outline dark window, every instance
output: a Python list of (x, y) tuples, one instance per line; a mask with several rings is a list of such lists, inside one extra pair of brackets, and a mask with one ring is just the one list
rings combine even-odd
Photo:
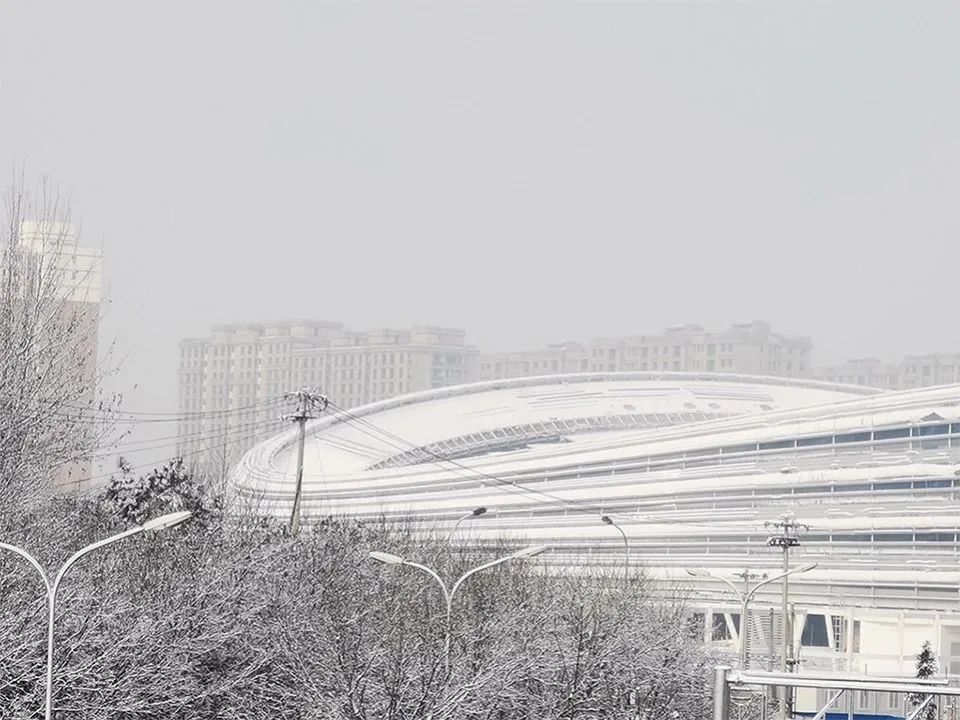
[(760, 450), (769, 450), (793, 448), (794, 446), (794, 440), (789, 440), (775, 441), (763, 443), (759, 445)]
[(940, 435), (944, 435), (949, 433), (949, 426), (945, 424), (941, 425), (923, 426), (918, 429), (921, 436)]
[(878, 430), (874, 430), (874, 440), (884, 440), (888, 439), (910, 437), (910, 427), (903, 427), (901, 428), (893, 428)]
[(871, 491), (873, 486), (869, 483), (862, 484), (854, 484), (834, 485), (834, 492), (858, 492)]
[(722, 448), (722, 454), (732, 454), (754, 452), (758, 449), (756, 444), (733, 446)]
[(834, 438), (836, 443), (849, 443), (869, 441), (871, 438), (871, 432), (859, 432), (857, 433), (851, 433), (842, 435), (838, 435)]
[(913, 533), (874, 533), (873, 538), (874, 542), (913, 542)]
[(917, 542), (946, 542), (951, 543), (955, 541), (955, 535), (951, 533), (923, 532), (925, 533), (917, 533), (915, 538)]
[(818, 614), (810, 614), (806, 617), (801, 638), (801, 645), (808, 647), (829, 647), (825, 616)]
[(815, 437), (808, 437), (797, 439), (797, 447), (804, 447), (822, 445), (828, 445), (832, 444), (832, 436), (817, 436)]
[(897, 482), (891, 482), (875, 483), (874, 489), (879, 490), (888, 490), (911, 489), (913, 484), (909, 481), (899, 481)]
[(714, 613), (712, 616), (712, 641), (723, 641), (731, 638), (725, 619), (724, 615), (719, 613)]

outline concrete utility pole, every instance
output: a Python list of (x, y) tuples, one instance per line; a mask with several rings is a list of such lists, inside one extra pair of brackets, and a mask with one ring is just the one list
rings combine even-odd
[(307, 420), (313, 417), (312, 410), (317, 407), (322, 411), (328, 407), (328, 400), (326, 396), (306, 388), (285, 393), (285, 400), (296, 400), (297, 404), (296, 412), (292, 415), (284, 416), (284, 419), (289, 419), (299, 424), (298, 452), (296, 486), (290, 526), (292, 535), (298, 533), (300, 525), (300, 509), (302, 490), (303, 464), (305, 437), (305, 425)]
[[(775, 533), (768, 538), (768, 547), (781, 547), (783, 558), (782, 606), (783, 629), (782, 648), (780, 667), (781, 673), (793, 669), (793, 631), (790, 617), (789, 598), (789, 579), (786, 574), (789, 570), (789, 553), (791, 549), (800, 546), (800, 536), (809, 530), (809, 526), (797, 522), (793, 513), (786, 513), (776, 522), (765, 522), (764, 526)], [(791, 712), (791, 689), (785, 685), (782, 689), (780, 716), (783, 720), (788, 718)]]

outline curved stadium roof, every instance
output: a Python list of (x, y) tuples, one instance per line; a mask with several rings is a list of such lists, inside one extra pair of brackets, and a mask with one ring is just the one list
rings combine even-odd
[[(310, 439), (304, 469), (305, 498), (322, 502), (331, 481), (350, 478), (374, 482), (411, 468), (416, 475), (437, 470), (440, 459), (483, 464), (521, 461), (545, 447), (554, 454), (577, 453), (585, 440), (629, 439), (647, 430), (837, 401), (880, 392), (869, 388), (806, 381), (733, 375), (675, 373), (611, 373), (535, 377), (463, 385), (407, 395), (344, 412), (336, 409), (308, 424)], [(292, 429), (258, 445), (242, 460), (235, 475), (240, 490), (261, 492), (282, 502), (292, 489), (296, 434)]]
[[(790, 564), (818, 563), (817, 569), (791, 579), (791, 601), (825, 618), (853, 607), (881, 618), (907, 611), (940, 617), (957, 614), (960, 584), (960, 384), (889, 393), (857, 387), (747, 376), (610, 374), (545, 377), (463, 386), (402, 397), (345, 412), (332, 406), (326, 416), (308, 423), (303, 499), (305, 512), (343, 514), (359, 518), (403, 515), (448, 528), (469, 509), (483, 505), (489, 512), (460, 526), (460, 542), (486, 543), (512, 535), (519, 542), (546, 542), (553, 548), (544, 561), (569, 569), (623, 564), (625, 546), (619, 533), (599, 520), (609, 514), (629, 537), (631, 557), (652, 575), (669, 580), (664, 592), (681, 580), (700, 598), (718, 597), (716, 580), (690, 577), (683, 571), (701, 567), (728, 578), (744, 568), (777, 574), (781, 559), (764, 524), (788, 510), (809, 527)], [(291, 429), (253, 448), (236, 468), (232, 481), (240, 494), (265, 499), (273, 513), (288, 515), (294, 488), (296, 431)], [(760, 593), (767, 603), (775, 601), (776, 582)], [(890, 632), (881, 622), (869, 632)]]

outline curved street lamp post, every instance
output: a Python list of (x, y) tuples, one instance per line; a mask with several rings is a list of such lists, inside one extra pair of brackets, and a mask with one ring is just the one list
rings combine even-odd
[(452, 604), (457, 591), (468, 578), (478, 572), (515, 559), (527, 559), (540, 554), (549, 548), (545, 545), (537, 545), (524, 548), (504, 557), (483, 564), (468, 571), (458, 578), (450, 590), (440, 576), (432, 569), (426, 566), (390, 553), (378, 551), (372, 551), (368, 554), (372, 559), (385, 564), (394, 565), (402, 565), (415, 568), (427, 574), (435, 580), (440, 587), (446, 603), (446, 617), (444, 647), (444, 663), (446, 675), (450, 674), (450, 652), (452, 628)]
[(165, 515), (147, 522), (140, 526), (130, 529), (89, 545), (70, 556), (60, 569), (52, 582), (48, 574), (37, 559), (21, 548), (0, 541), (0, 548), (15, 553), (30, 563), (40, 576), (46, 589), (48, 610), (46, 690), (45, 699), (45, 719), (50, 720), (53, 716), (53, 671), (54, 649), (54, 628), (57, 596), (60, 585), (66, 573), (72, 565), (88, 553), (128, 537), (147, 531), (161, 530), (174, 527), (188, 521), (192, 514), (188, 510)]
[(449, 533), (446, 539), (446, 544), (450, 544), (454, 537), (461, 523), (469, 519), (483, 515), (487, 512), (487, 508), (483, 506), (480, 506), (458, 518)]
[(615, 528), (619, 531), (623, 538), (625, 554), (624, 565), (624, 577), (625, 583), (629, 583), (630, 551), (628, 537), (622, 527), (608, 515), (602, 515), (601, 518), (602, 522)]
[(760, 588), (768, 584), (784, 578), (789, 575), (804, 573), (817, 567), (819, 563), (810, 563), (810, 564), (799, 567), (763, 580), (743, 594), (732, 582), (723, 577), (704, 570), (687, 569), (686, 572), (693, 577), (710, 578), (722, 581), (728, 585), (742, 603), (741, 610), (738, 649), (739, 661), (741, 670), (746, 670), (747, 650), (749, 631), (747, 616), (749, 602)]

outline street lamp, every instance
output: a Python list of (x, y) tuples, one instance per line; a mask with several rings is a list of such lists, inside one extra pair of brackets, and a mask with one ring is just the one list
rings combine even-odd
[(629, 540), (624, 530), (608, 515), (603, 515), (601, 518), (602, 522), (606, 524), (614, 527), (619, 531), (623, 538), (625, 551), (625, 583), (629, 582), (629, 573), (630, 557)]
[(412, 567), (426, 573), (436, 581), (442, 590), (446, 605), (446, 619), (444, 649), (444, 663), (447, 676), (450, 672), (450, 659), (452, 602), (457, 591), (468, 578), (478, 572), (512, 560), (527, 559), (540, 554), (549, 548), (545, 545), (538, 545), (523, 548), (507, 556), (485, 563), (466, 572), (457, 579), (452, 588), (448, 589), (447, 585), (439, 575), (429, 567), (394, 554), (380, 551), (372, 551), (368, 554), (373, 560), (390, 565), (402, 565)]
[(482, 516), (487, 512), (487, 508), (483, 506), (480, 506), (458, 518), (446, 539), (446, 544), (449, 544), (461, 523), (471, 518)]
[(64, 563), (51, 583), (49, 576), (37, 559), (24, 550), (16, 546), (0, 542), (0, 548), (13, 552), (28, 561), (40, 576), (46, 589), (48, 605), (47, 670), (46, 678), (45, 719), (50, 720), (53, 716), (52, 695), (53, 691), (54, 627), (57, 594), (60, 584), (69, 568), (82, 557), (90, 552), (120, 540), (143, 532), (161, 530), (171, 528), (186, 522), (192, 515), (188, 510), (168, 514), (148, 521), (141, 525), (94, 543), (76, 552)]
[(746, 670), (747, 646), (749, 632), (747, 616), (748, 606), (751, 599), (760, 588), (768, 584), (784, 578), (789, 575), (804, 573), (817, 567), (819, 563), (810, 563), (810, 564), (802, 566), (763, 580), (745, 593), (741, 593), (739, 589), (730, 581), (718, 575), (713, 574), (705, 570), (686, 569), (686, 571), (690, 576), (705, 578), (711, 578), (725, 582), (742, 602), (740, 620), (739, 643), (739, 659), (741, 670)]

